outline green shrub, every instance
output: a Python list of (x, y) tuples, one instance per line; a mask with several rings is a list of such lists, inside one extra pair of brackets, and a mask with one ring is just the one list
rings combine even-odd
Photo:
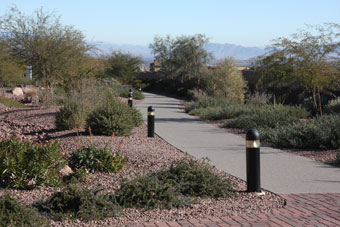
[(72, 169), (85, 169), (91, 172), (116, 172), (123, 168), (124, 164), (125, 166), (126, 159), (117, 152), (112, 153), (109, 149), (105, 148), (101, 149), (96, 148), (94, 145), (87, 147), (83, 147), (72, 153), (68, 160), (69, 164)]
[(208, 70), (203, 73), (202, 80), (203, 87), (207, 94), (214, 97), (221, 98), (226, 98), (235, 102), (240, 103), (244, 103), (244, 94), (247, 88), (247, 84), (242, 75), (241, 71), (237, 69), (235, 64), (232, 59), (226, 59), (217, 64), (217, 68), (214, 70)]
[(56, 141), (50, 145), (34, 145), (33, 143), (29, 142), (22, 143), (15, 138), (11, 138), (11, 139), (0, 141), (0, 181), (1, 186), (22, 189), (27, 189), (42, 185), (56, 186), (60, 184), (61, 182), (59, 175), (59, 170), (65, 166), (65, 162), (60, 155), (58, 143)]
[(248, 104), (262, 105), (269, 104), (270, 100), (272, 97), (272, 95), (270, 94), (255, 92), (255, 93), (248, 96), (246, 102)]
[(139, 120), (143, 118), (136, 115), (141, 115), (141, 113), (136, 111), (131, 108), (125, 103), (123, 103), (117, 99), (112, 97), (108, 97), (106, 101), (92, 112), (89, 116), (87, 120), (87, 128), (91, 128), (93, 134), (102, 135), (106, 135), (110, 136), (113, 133), (118, 136), (126, 136), (130, 135), (132, 130), (134, 126), (139, 124)]
[(13, 227), (18, 226), (47, 226), (47, 224), (46, 219), (42, 217), (36, 212), (31, 208), (22, 206), (22, 205), (18, 203), (15, 199), (11, 198), (9, 194), (6, 193), (0, 197), (0, 226), (9, 226)]
[(86, 221), (101, 219), (118, 216), (120, 211), (119, 207), (112, 202), (108, 195), (99, 193), (102, 189), (92, 190), (85, 188), (80, 189), (74, 186), (69, 186), (61, 191), (56, 193), (49, 198), (45, 201), (39, 201), (33, 205), (38, 208), (39, 211), (45, 213), (55, 220), (72, 219), (78, 219)]
[[(117, 87), (119, 88), (116, 87), (117, 90), (118, 88), (118, 96), (123, 98), (127, 98), (129, 94), (129, 88), (126, 86), (121, 85), (121, 86)], [(145, 97), (142, 92), (138, 91), (139, 90), (132, 89), (133, 95), (133, 99), (137, 100), (141, 100), (145, 98)]]
[(280, 105), (266, 105), (257, 107), (252, 105), (252, 111), (248, 111), (247, 114), (243, 114), (236, 118), (226, 122), (224, 127), (235, 128), (247, 129), (254, 128), (274, 128), (280, 125), (285, 125), (297, 121), (301, 118), (305, 118), (309, 116), (309, 113), (303, 109), (299, 107), (295, 107)]
[(168, 209), (186, 206), (189, 206), (192, 202), (192, 200), (185, 197), (181, 194), (175, 190), (175, 188), (171, 185), (158, 179), (157, 176), (152, 175), (150, 176), (139, 176), (131, 181), (123, 181), (120, 188), (116, 192), (114, 197), (114, 201), (119, 204), (123, 207), (133, 207), (150, 209), (155, 208), (168, 208)]
[(214, 120), (229, 119), (233, 118), (238, 117), (244, 114), (249, 114), (253, 112), (255, 107), (256, 108), (258, 107), (249, 104), (247, 105), (234, 103), (230, 102), (230, 103), (222, 105), (216, 106), (210, 106), (205, 108), (201, 108), (195, 109), (189, 112), (189, 114), (198, 116), (202, 119), (207, 120)]
[(194, 102), (193, 102), (186, 104), (185, 109), (186, 112), (189, 113), (193, 110), (195, 109), (211, 107), (223, 105), (228, 104), (231, 102), (227, 99), (223, 98), (217, 98), (206, 96), (205, 96)]
[(337, 99), (331, 100), (329, 102), (325, 107), (325, 113), (340, 113), (340, 97), (335, 98)]
[(14, 100), (8, 98), (2, 97), (0, 97), (0, 103), (10, 108), (25, 108), (28, 107)]
[(264, 130), (260, 131), (262, 140), (271, 143), (276, 146), (281, 147), (301, 148), (306, 149), (338, 149), (340, 146), (340, 117), (337, 115), (324, 115), (324, 116), (306, 121), (301, 121), (290, 124), (277, 126), (275, 129), (268, 130)]
[(170, 169), (161, 171), (144, 176), (139, 176), (131, 181), (123, 181), (120, 188), (116, 192), (114, 198), (121, 206), (126, 207), (158, 208), (160, 207), (169, 208), (187, 206), (194, 202), (192, 196), (209, 197), (217, 198), (220, 197), (229, 197), (231, 194), (231, 190), (229, 182), (220, 178), (219, 176), (213, 173), (207, 165), (191, 160), (181, 160), (181, 161), (173, 163)]
[(134, 123), (135, 124), (133, 125), (137, 127), (142, 125), (144, 121), (143, 118), (142, 114), (141, 113), (138, 109), (134, 108), (131, 108), (131, 116), (133, 120)]
[(159, 179), (165, 182), (173, 183), (177, 191), (186, 196), (192, 196), (207, 197), (218, 198), (220, 197), (225, 198), (231, 196), (230, 190), (231, 190), (229, 182), (222, 179), (221, 177), (214, 173), (212, 171), (206, 163), (201, 163), (197, 161), (191, 160), (181, 160), (171, 165), (169, 171), (162, 171), (157, 174)]
[(87, 177), (88, 179), (89, 171), (86, 169), (74, 169), (72, 174), (67, 175), (63, 177), (63, 182), (67, 184), (72, 183), (78, 183), (86, 181)]
[(90, 108), (83, 103), (82, 100), (72, 98), (68, 98), (67, 100), (66, 98), (63, 106), (56, 114), (56, 118), (55, 123), (58, 130), (64, 130), (79, 129), (83, 129), (85, 126), (87, 117), (90, 111)]

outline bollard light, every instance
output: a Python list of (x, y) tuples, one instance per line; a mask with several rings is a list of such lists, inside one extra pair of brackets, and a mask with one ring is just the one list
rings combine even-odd
[(257, 130), (255, 129), (251, 129), (247, 131), (246, 136), (246, 162), (247, 184), (247, 191), (250, 192), (261, 192), (260, 173), (260, 136)]
[(133, 103), (132, 93), (129, 93), (128, 98), (128, 103), (129, 107), (132, 107)]
[(148, 119), (148, 137), (154, 137), (155, 123), (155, 111), (152, 106), (149, 106), (147, 110), (148, 112), (147, 111)]

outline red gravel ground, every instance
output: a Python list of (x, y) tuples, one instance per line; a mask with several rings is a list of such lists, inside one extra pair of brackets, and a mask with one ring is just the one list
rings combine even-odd
[[(66, 158), (73, 152), (82, 145), (94, 143), (99, 147), (111, 143), (115, 151), (123, 138), (123, 144), (121, 148), (121, 154), (127, 158), (127, 163), (123, 170), (118, 173), (92, 173), (86, 182), (80, 184), (79, 186), (90, 188), (105, 187), (107, 192), (113, 192), (119, 187), (121, 179), (126, 178), (130, 179), (137, 174), (144, 174), (164, 168), (168, 168), (173, 161), (183, 158), (193, 158), (173, 147), (159, 137), (152, 138), (148, 138), (146, 134), (147, 130), (145, 125), (135, 128), (131, 136), (122, 138), (123, 137), (94, 136), (90, 137), (82, 132), (78, 133), (74, 130), (62, 131), (56, 131), (54, 121), (57, 108), (41, 109), (32, 107), (25, 109), (10, 109), (4, 108), (0, 109), (0, 139), (4, 139), (14, 135), (25, 141), (29, 140), (39, 143), (45, 143), (52, 140), (57, 140), (60, 146), (61, 154)], [(212, 167), (213, 171), (222, 177), (230, 181), (232, 186), (236, 191), (232, 197), (225, 199), (198, 199), (198, 203), (191, 207), (167, 210), (168, 209), (155, 209), (151, 210), (135, 209), (124, 209), (124, 215), (119, 217), (85, 223), (77, 221), (50, 222), (50, 226), (127, 226), (142, 223), (159, 221), (160, 222), (184, 221), (190, 219), (197, 219), (204, 218), (208, 216), (219, 217), (252, 213), (255, 214), (266, 213), (274, 209), (280, 208), (284, 206), (284, 200), (278, 195), (268, 192), (263, 196), (259, 196), (254, 193), (245, 193), (246, 186), (245, 182), (238, 179)], [(61, 189), (56, 188), (43, 187), (32, 190), (16, 190), (10, 189), (6, 190), (14, 197), (24, 204), (28, 205), (38, 200), (47, 198), (54, 192)], [(5, 189), (0, 189), (0, 195), (5, 192)]]

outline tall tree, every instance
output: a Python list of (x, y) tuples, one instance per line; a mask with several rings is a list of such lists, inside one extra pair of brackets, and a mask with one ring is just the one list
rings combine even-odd
[[(269, 68), (265, 68), (272, 71), (270, 72), (265, 72), (273, 78), (286, 81), (294, 79), (300, 82), (308, 92), (312, 95), (314, 110), (322, 115), (321, 94), (326, 87), (331, 87), (337, 80), (338, 73), (336, 67), (334, 67), (334, 60), (339, 59), (340, 49), (340, 25), (332, 23), (328, 23), (323, 25), (308, 26), (306, 30), (301, 30), (290, 37), (292, 38), (280, 38), (276, 40), (274, 44), (270, 47), (271, 53), (269, 56), (264, 58), (275, 64), (268, 64)], [(282, 73), (283, 73), (281, 78), (277, 77)]]
[(87, 58), (86, 54), (91, 48), (88, 46), (82, 33), (71, 26), (65, 26), (60, 23), (60, 17), (50, 12), (44, 12), (42, 8), (36, 11), (30, 16), (26, 16), (17, 8), (13, 6), (7, 14), (0, 18), (1, 39), (7, 43), (11, 55), (18, 59), (25, 65), (31, 65), (35, 76), (46, 81), (46, 86), (58, 83), (68, 83), (71, 77), (76, 77), (85, 72), (84, 68)]
[(130, 84), (134, 82), (136, 78), (138, 72), (140, 72), (140, 66), (142, 62), (140, 58), (139, 57), (135, 57), (130, 54), (126, 54), (121, 52), (112, 52), (107, 61), (108, 62), (108, 66), (106, 74), (107, 76), (111, 76), (119, 80), (121, 83), (126, 84)]
[(203, 66), (209, 62), (212, 56), (202, 47), (208, 42), (208, 38), (201, 34), (190, 36), (181, 36), (173, 39), (169, 36), (162, 38), (156, 36), (153, 43), (149, 45), (154, 54), (156, 59), (160, 61), (164, 70), (169, 78), (178, 80), (182, 84), (188, 81), (193, 79), (197, 79), (198, 84), (200, 81), (200, 74)]

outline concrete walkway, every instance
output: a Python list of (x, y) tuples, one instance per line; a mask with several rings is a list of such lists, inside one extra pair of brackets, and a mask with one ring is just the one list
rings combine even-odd
[[(155, 109), (156, 124), (155, 128), (158, 135), (177, 148), (194, 156), (199, 158), (204, 157), (208, 157), (213, 165), (222, 170), (246, 181), (245, 140), (239, 136), (231, 134), (186, 114), (179, 107), (179, 100), (163, 96), (147, 93), (145, 93), (145, 101), (137, 105), (146, 119), (147, 109), (148, 106), (153, 106)], [(306, 158), (294, 155), (275, 149), (267, 147), (261, 147), (261, 184), (262, 188), (281, 194), (298, 193), (340, 193), (340, 169), (316, 162)]]

